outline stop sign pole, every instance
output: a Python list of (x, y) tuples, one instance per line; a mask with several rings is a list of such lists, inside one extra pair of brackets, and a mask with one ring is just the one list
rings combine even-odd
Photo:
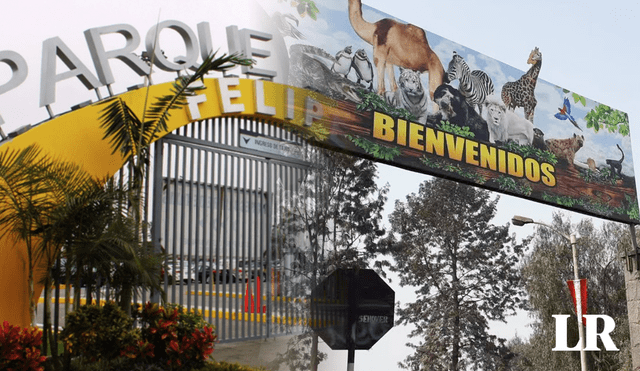
[(311, 300), (311, 326), (332, 350), (348, 350), (347, 371), (354, 371), (355, 349), (370, 349), (394, 324), (394, 308), (395, 292), (371, 269), (337, 269), (320, 282), (312, 291)]
[[(348, 298), (349, 309), (348, 314), (349, 319), (348, 324), (349, 335), (347, 337), (348, 350), (347, 365), (347, 371), (354, 371), (355, 363), (355, 353), (356, 347), (355, 343), (356, 333), (356, 326), (357, 314), (355, 310), (353, 310), (357, 305), (357, 295), (349, 295)], [(357, 294), (359, 292), (358, 283), (358, 279), (351, 279), (349, 283)], [(356, 276), (357, 278), (357, 271)]]

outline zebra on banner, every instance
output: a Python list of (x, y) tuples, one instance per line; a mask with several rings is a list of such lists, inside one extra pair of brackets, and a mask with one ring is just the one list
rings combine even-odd
[(477, 107), (477, 112), (482, 115), (482, 105), (485, 101), (487, 96), (494, 93), (494, 86), (492, 80), (484, 71), (478, 70), (471, 71), (469, 67), (462, 57), (454, 51), (452, 60), (450, 61), (447, 72), (447, 77), (450, 83), (458, 78), (459, 84), (458, 89), (472, 107)]

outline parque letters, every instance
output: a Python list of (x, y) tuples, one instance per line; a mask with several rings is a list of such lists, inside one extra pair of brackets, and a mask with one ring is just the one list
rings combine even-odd
[[(43, 41), (40, 86), (40, 107), (45, 107), (55, 102), (55, 85), (59, 82), (76, 76), (88, 90), (111, 85), (115, 80), (108, 62), (111, 59), (119, 59), (140, 76), (148, 75), (152, 69), (134, 53), (142, 40), (133, 25), (119, 24), (88, 29), (84, 33), (98, 77), (96, 77), (89, 69), (59, 37), (53, 37)], [(204, 59), (213, 52), (208, 22), (198, 23), (198, 35), (185, 23), (174, 20), (166, 20), (148, 30), (145, 41), (146, 52), (153, 57), (154, 64), (164, 71), (179, 71), (188, 68), (196, 68), (199, 53)], [(272, 40), (270, 34), (253, 30), (239, 29), (235, 26), (228, 26), (227, 30), (230, 53), (238, 53), (250, 58), (266, 58), (270, 56), (270, 51), (253, 47), (252, 42), (257, 41), (264, 43)], [(0, 85), (0, 95), (14, 89), (26, 80), (28, 71), (25, 59), (19, 54), (13, 51), (0, 51), (0, 62), (7, 64), (12, 69), (12, 75), (8, 82)], [(174, 62), (165, 57), (157, 41), (157, 37), (163, 29), (170, 29), (176, 32), (182, 40), (186, 49), (186, 56), (176, 58)], [(122, 49), (106, 50), (101, 37), (109, 34), (116, 34), (125, 38), (126, 44)], [(246, 74), (262, 77), (276, 77), (276, 71), (248, 67), (244, 66), (242, 72)], [(56, 67), (59, 58), (69, 70), (57, 74)]]

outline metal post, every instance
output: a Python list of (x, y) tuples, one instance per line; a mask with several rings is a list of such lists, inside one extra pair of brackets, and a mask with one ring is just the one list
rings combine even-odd
[[(163, 255), (163, 269), (167, 269), (166, 260), (165, 262), (166, 255), (161, 246), (161, 230), (163, 186), (163, 177), (164, 143), (161, 139), (154, 143), (154, 157), (153, 180), (153, 190), (152, 201), (153, 213), (151, 229), (152, 240), (154, 252)], [(156, 291), (153, 291), (149, 300), (154, 303), (160, 303), (160, 292)], [(166, 289), (163, 281), (162, 286)], [(168, 272), (165, 272), (165, 277), (167, 276)]]
[(583, 371), (587, 371), (587, 365), (585, 347), (585, 340), (583, 324), (582, 317), (583, 319), (582, 307), (581, 288), (579, 275), (578, 268), (578, 263), (576, 243), (576, 238), (574, 232), (570, 236), (570, 241), (572, 249), (573, 260), (574, 270), (574, 288), (576, 292), (576, 310), (578, 326), (580, 347), (581, 369)]
[(586, 359), (584, 330), (582, 320), (583, 315), (582, 312), (582, 306), (580, 282), (578, 268), (578, 262), (576, 244), (576, 237), (574, 232), (569, 236), (546, 223), (535, 221), (533, 219), (521, 216), (514, 216), (512, 219), (512, 224), (516, 226), (522, 226), (526, 224), (537, 224), (545, 227), (553, 231), (570, 242), (572, 249), (574, 272), (574, 288), (576, 291), (576, 310), (579, 334), (581, 366), (581, 371), (587, 371), (587, 364)]
[[(318, 350), (318, 342), (319, 342), (317, 333), (314, 331), (311, 336), (312, 336), (311, 357), (311, 371), (317, 371), (318, 367), (318, 362), (317, 358)], [(313, 302), (312, 305), (314, 305)]]
[(358, 300), (360, 288), (358, 286), (359, 270), (357, 270), (348, 273), (348, 284), (347, 288), (349, 308), (347, 327), (351, 329), (351, 334), (347, 337), (348, 351), (348, 358), (347, 371), (354, 371), (355, 361), (356, 322), (357, 320), (355, 310), (358, 303), (357, 300)]
[(348, 351), (348, 358), (347, 371), (354, 371), (355, 355), (355, 346), (352, 342)]
[[(271, 271), (272, 262), (271, 260), (273, 251), (272, 238), (271, 234), (272, 230), (272, 223), (275, 224), (275, 222), (272, 218), (272, 201), (274, 190), (272, 187), (272, 183), (274, 176), (272, 167), (275, 166), (271, 160), (267, 160), (263, 166), (266, 167), (267, 175), (266, 212), (265, 222), (266, 228), (266, 240), (263, 242), (267, 245), (260, 249), (266, 248), (267, 254), (267, 263), (268, 271)], [(267, 338), (271, 337), (272, 328), (272, 323), (273, 305), (274, 301), (272, 296), (276, 294), (271, 292), (271, 282), (275, 282), (274, 289), (277, 294), (278, 280), (278, 272), (272, 272), (276, 277), (271, 277), (270, 281), (265, 282), (267, 290), (266, 291), (267, 304), (266, 319), (266, 336)], [(262, 201), (262, 197), (260, 197), (260, 204)]]

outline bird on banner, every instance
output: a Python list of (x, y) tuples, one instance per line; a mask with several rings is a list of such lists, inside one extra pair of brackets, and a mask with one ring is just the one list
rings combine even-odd
[(567, 119), (577, 128), (581, 131), (583, 131), (582, 130), (575, 120), (571, 115), (571, 108), (570, 104), (569, 99), (565, 97), (564, 100), (563, 106), (562, 108), (558, 108), (559, 112), (559, 113), (554, 114), (556, 118), (562, 120), (567, 120)]

